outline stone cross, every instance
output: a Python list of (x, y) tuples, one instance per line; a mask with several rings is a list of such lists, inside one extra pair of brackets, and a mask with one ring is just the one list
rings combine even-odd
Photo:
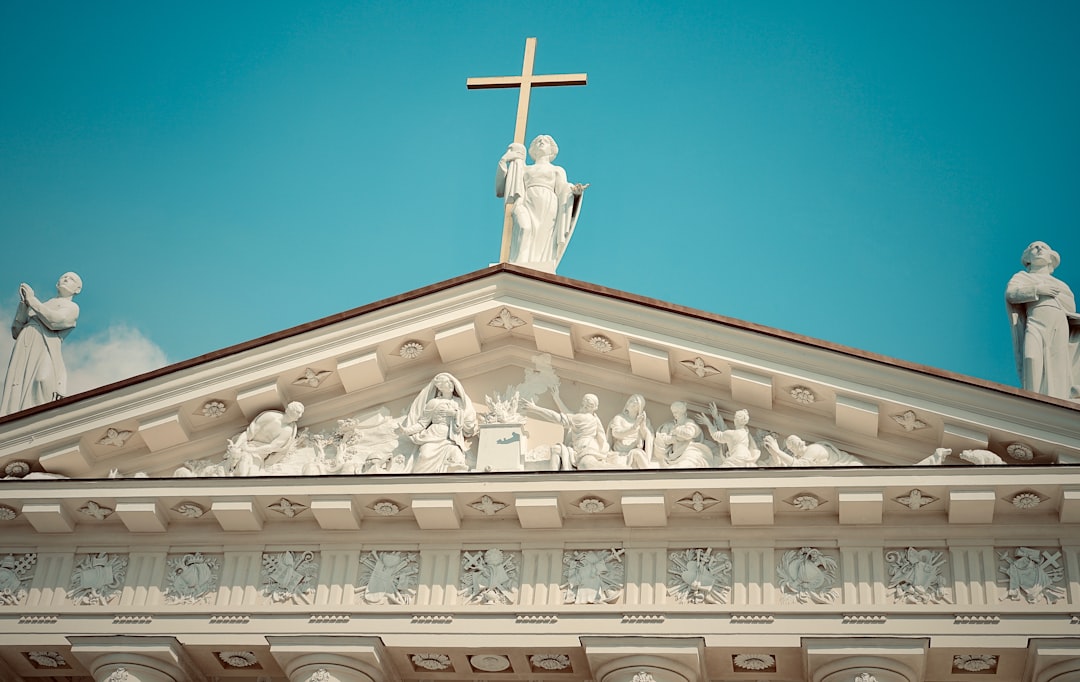
[[(587, 85), (587, 73), (536, 75), (533, 72), (535, 58), (536, 38), (529, 37), (526, 42), (521, 76), (481, 77), (467, 78), (467, 89), (519, 88), (518, 107), (513, 141), (525, 145), (525, 135), (531, 91), (532, 87), (542, 87), (580, 85)], [(507, 262), (509, 258), (512, 223), (509, 204), (504, 217), (504, 222), (500, 262)]]

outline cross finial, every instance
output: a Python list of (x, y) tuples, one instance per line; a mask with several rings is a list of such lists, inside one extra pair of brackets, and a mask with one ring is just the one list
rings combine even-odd
[[(467, 89), (519, 88), (518, 105), (513, 142), (524, 144), (531, 91), (532, 87), (544, 87), (578, 85), (587, 85), (587, 73), (567, 74), (534, 75), (536, 37), (528, 37), (526, 43), (521, 76), (483, 77), (467, 78)], [(500, 262), (507, 262), (509, 258), (512, 223), (509, 206), (505, 215)]]

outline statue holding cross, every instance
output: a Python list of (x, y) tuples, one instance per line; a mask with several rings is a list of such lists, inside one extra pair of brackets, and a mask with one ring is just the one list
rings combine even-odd
[(540, 135), (529, 145), (528, 153), (535, 163), (527, 165), (524, 141), (531, 87), (587, 84), (587, 74), (533, 75), (536, 39), (528, 37), (521, 76), (467, 79), (467, 88), (476, 89), (516, 87), (520, 89), (514, 139), (499, 162), (496, 175), (496, 195), (505, 199), (504, 226), (500, 262), (509, 262), (553, 273), (574, 231), (584, 190), (589, 185), (569, 183), (564, 170), (552, 163), (559, 149), (551, 136)]

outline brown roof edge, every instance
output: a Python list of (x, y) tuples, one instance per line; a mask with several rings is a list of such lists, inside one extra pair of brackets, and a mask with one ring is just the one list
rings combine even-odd
[(502, 263), (433, 284), (231, 346), (41, 405), (0, 417), (0, 425), (55, 409), (226, 357), (405, 302), (504, 272), (622, 301), (742, 329), (839, 353), (853, 357), (1024, 398), (1080, 411), (1080, 404), (961, 374), (906, 361), (766, 326), (618, 290), (558, 275), (546, 273), (507, 263)]

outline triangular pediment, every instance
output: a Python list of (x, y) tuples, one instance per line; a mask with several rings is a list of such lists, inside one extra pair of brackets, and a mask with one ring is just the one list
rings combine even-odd
[[(555, 409), (548, 387), (556, 380), (565, 403), (575, 408), (586, 392), (599, 397), (598, 417), (605, 424), (622, 411), (629, 395), (642, 394), (653, 428), (671, 419), (669, 404), (683, 400), (693, 416), (714, 404), (730, 426), (733, 412), (746, 408), (755, 436), (796, 434), (809, 443), (825, 441), (867, 465), (914, 465), (943, 447), (954, 450), (948, 463), (963, 463), (955, 456), (965, 449), (991, 450), (1010, 464), (1072, 462), (1080, 455), (1077, 406), (998, 385), (917, 366), (743, 322), (503, 264), (379, 302), (0, 420), (0, 465), (25, 460), (34, 470), (73, 477), (105, 477), (112, 468), (125, 475), (169, 476), (187, 461), (223, 458), (227, 440), (237, 435), (261, 412), (298, 400), (307, 408), (299, 424), (312, 437), (332, 438), (342, 419), (375, 423), (382, 417), (399, 419), (436, 373), (447, 372), (458, 378), (484, 420), (486, 396), (506, 396), (509, 388), (545, 407)], [(532, 417), (525, 425), (531, 447), (560, 442), (562, 428)]]

